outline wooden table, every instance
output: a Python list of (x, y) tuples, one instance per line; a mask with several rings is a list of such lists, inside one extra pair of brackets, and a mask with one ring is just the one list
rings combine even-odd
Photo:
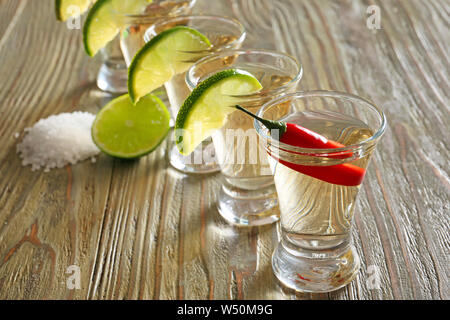
[[(449, 20), (450, 2), (446, 0), (341, 0), (337, 1), (283, 0), (198, 1), (197, 12), (233, 15), (242, 20), (250, 33), (245, 47), (265, 47), (288, 52), (300, 59), (305, 72), (298, 89), (332, 89), (354, 93), (372, 100), (383, 108), (389, 121), (389, 128), (375, 154), (360, 193), (354, 224), (354, 242), (363, 264), (356, 281), (336, 292), (317, 295), (297, 294), (281, 286), (272, 274), (270, 258), (278, 237), (275, 226), (246, 229), (235, 228), (224, 222), (214, 206), (220, 183), (220, 175), (188, 176), (171, 169), (165, 158), (165, 144), (152, 154), (137, 161), (125, 162), (102, 155), (94, 165), (88, 161), (49, 172), (32, 172), (29, 167), (22, 167), (16, 148), (25, 128), (50, 115), (77, 110), (96, 112), (111, 97), (96, 90), (95, 79), (100, 60), (88, 58), (83, 51), (80, 32), (55, 21), (52, 0), (1, 0), (0, 5), (0, 215), (0, 298), (9, 299), (449, 299), (449, 119), (449, 53), (450, 41)], [(80, 288), (69, 281), (78, 269), (81, 277)], [(376, 29), (376, 20), (371, 5), (380, 10), (380, 29)], [(373, 274), (379, 274), (380, 288), (373, 288)]]

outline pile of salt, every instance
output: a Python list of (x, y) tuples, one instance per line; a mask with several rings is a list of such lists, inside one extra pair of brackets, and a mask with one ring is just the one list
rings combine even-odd
[(95, 157), (100, 151), (93, 142), (91, 136), (91, 127), (96, 116), (86, 112), (79, 112), (63, 113), (39, 120), (33, 127), (25, 129), (26, 135), (22, 142), (17, 145), (17, 151), (22, 159), (22, 165), (31, 165), (32, 171), (38, 170), (42, 167), (46, 173), (53, 168), (61, 168), (68, 164), (73, 164), (91, 157), (93, 162), (95, 162)]

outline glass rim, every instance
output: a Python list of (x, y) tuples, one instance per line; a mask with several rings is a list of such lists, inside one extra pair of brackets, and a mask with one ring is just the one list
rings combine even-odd
[[(152, 16), (152, 13), (130, 14), (117, 12), (113, 12), (117, 15), (125, 18), (134, 19), (139, 19), (146, 20), (144, 19), (153, 20), (159, 18), (163, 18), (167, 16), (160, 15), (156, 16)], [(192, 9), (195, 4), (197, 0), (186, 0), (190, 2), (189, 3), (187, 7), (181, 7), (176, 10), (169, 15), (169, 17), (174, 16), (178, 16), (177, 13), (181, 12), (187, 9)]]
[(306, 148), (298, 147), (283, 143), (274, 139), (269, 135), (265, 133), (264, 127), (258, 120), (254, 119), (254, 126), (258, 135), (265, 141), (274, 141), (273, 145), (278, 149), (292, 153), (315, 156), (338, 155), (343, 153), (363, 151), (367, 147), (378, 140), (384, 133), (387, 127), (387, 120), (384, 112), (374, 103), (362, 97), (349, 93), (330, 90), (314, 90), (312, 91), (299, 91), (276, 98), (266, 103), (257, 111), (257, 115), (261, 118), (263, 113), (268, 107), (282, 103), (291, 100), (316, 97), (327, 98), (337, 98), (341, 100), (357, 101), (368, 106), (377, 113), (381, 120), (381, 122), (376, 132), (370, 137), (358, 143), (339, 148), (326, 149)]
[(235, 40), (226, 45), (225, 48), (233, 47), (236, 43), (242, 43), (246, 36), (246, 32), (245, 28), (242, 23), (238, 20), (234, 18), (230, 17), (215, 15), (178, 15), (180, 16), (167, 17), (167, 19), (161, 20), (158, 21), (147, 29), (144, 34), (144, 41), (149, 42), (152, 37), (149, 35), (151, 31), (156, 28), (166, 24), (173, 23), (174, 21), (190, 19), (190, 20), (197, 19), (201, 20), (220, 21), (229, 23), (234, 24), (238, 28), (240, 33), (239, 37)]
[[(204, 63), (210, 62), (216, 59), (219, 59), (224, 56), (234, 55), (257, 54), (276, 56), (286, 58), (292, 62), (297, 66), (298, 71), (295, 77), (285, 84), (279, 87), (265, 91), (264, 92), (268, 95), (276, 95), (280, 92), (284, 91), (292, 86), (297, 84), (301, 79), (303, 75), (303, 67), (299, 60), (292, 56), (284, 52), (274, 50), (262, 49), (229, 49), (223, 51), (217, 52), (202, 58), (192, 65), (188, 70), (186, 74), (185, 80), (189, 88), (192, 90), (198, 85), (198, 83), (194, 83), (192, 74), (196, 67)], [(258, 97), (258, 94), (252, 94), (250, 95), (232, 95), (232, 97)]]

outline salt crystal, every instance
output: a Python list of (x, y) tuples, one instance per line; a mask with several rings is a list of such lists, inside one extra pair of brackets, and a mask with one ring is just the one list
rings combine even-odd
[(33, 127), (24, 129), (26, 135), (22, 141), (17, 146), (17, 150), (24, 166), (31, 165), (31, 170), (34, 171), (43, 168), (45, 173), (54, 168), (61, 168), (69, 163), (74, 164), (97, 155), (100, 151), (93, 142), (91, 136), (91, 127), (96, 116), (90, 113), (77, 111), (72, 113), (63, 113), (39, 120)]

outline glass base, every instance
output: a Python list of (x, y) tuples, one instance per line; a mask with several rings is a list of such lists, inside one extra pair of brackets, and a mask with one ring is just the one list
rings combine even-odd
[(219, 212), (224, 219), (230, 223), (237, 226), (257, 226), (270, 224), (279, 220), (280, 214), (278, 204), (278, 199), (273, 185), (259, 190), (245, 190), (234, 188), (230, 188), (223, 184), (217, 202), (217, 207)]
[(116, 94), (126, 93), (128, 91), (127, 84), (127, 68), (125, 64), (121, 65), (114, 64), (110, 65), (107, 63), (103, 63), (101, 67), (97, 76), (97, 85), (100, 90), (111, 93)]
[(180, 171), (185, 173), (198, 174), (204, 174), (218, 172), (220, 171), (220, 167), (217, 162), (215, 157), (214, 148), (212, 143), (205, 146), (201, 146), (195, 150), (188, 156), (184, 156), (180, 154), (176, 146), (177, 145), (173, 145), (169, 152), (169, 161), (171, 166)]
[(272, 258), (272, 266), (275, 276), (286, 286), (297, 291), (311, 293), (322, 293), (337, 290), (345, 286), (355, 278), (360, 268), (360, 262), (359, 257), (354, 246), (347, 243), (337, 248), (317, 251), (309, 250), (292, 251), (286, 247), (280, 242), (274, 252)]

